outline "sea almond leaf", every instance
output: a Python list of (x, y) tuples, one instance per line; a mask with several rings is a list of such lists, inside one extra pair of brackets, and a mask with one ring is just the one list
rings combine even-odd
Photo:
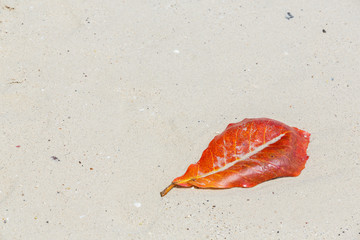
[(308, 157), (306, 153), (310, 137), (310, 133), (285, 124), (275, 120), (264, 118), (257, 118), (253, 119), (245, 119), (238, 123), (229, 124), (225, 130), (214, 138), (209, 144), (208, 148), (204, 150), (200, 159), (196, 164), (191, 164), (183, 176), (178, 177), (173, 180), (171, 184), (159, 194), (163, 197), (174, 187), (189, 187), (194, 186), (198, 188), (218, 188), (220, 189), (238, 187), (249, 188), (268, 180), (281, 177), (294, 177), (299, 175), (304, 168)]

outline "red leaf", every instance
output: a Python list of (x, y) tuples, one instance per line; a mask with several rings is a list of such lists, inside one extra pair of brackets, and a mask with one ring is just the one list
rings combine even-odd
[(298, 176), (304, 168), (308, 157), (306, 152), (309, 142), (310, 133), (293, 127), (290, 127), (278, 121), (265, 118), (257, 119), (245, 119), (238, 123), (229, 124), (225, 131), (215, 137), (204, 151), (199, 161), (195, 164), (191, 164), (183, 176), (175, 178), (170, 185), (161, 192), (161, 196), (165, 196), (174, 186), (182, 187), (213, 188), (251, 187), (268, 180), (280, 177)]

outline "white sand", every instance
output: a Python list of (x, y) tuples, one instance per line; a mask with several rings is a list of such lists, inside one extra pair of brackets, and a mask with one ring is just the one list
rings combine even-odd
[[(354, 0), (336, 1), (175, 1), (33, 1), (0, 1), (0, 236), (0, 240), (29, 239), (195, 239), (360, 239), (360, 24), (360, 3)], [(310, 132), (309, 159), (305, 169), (299, 177), (273, 180), (249, 189), (212, 190), (174, 189), (162, 199), (158, 194), (176, 177), (182, 175), (190, 163), (195, 163), (212, 138), (229, 124), (248, 117), (269, 117)], [(286, 19), (288, 11), (295, 18)]]

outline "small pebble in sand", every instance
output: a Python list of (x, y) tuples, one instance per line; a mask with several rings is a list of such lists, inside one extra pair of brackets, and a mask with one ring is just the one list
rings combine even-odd
[(290, 18), (294, 18), (294, 17), (290, 12), (287, 12), (287, 15), (284, 17), (288, 20), (292, 19)]
[(134, 205), (135, 207), (140, 208), (141, 207), (141, 203), (137, 202), (135, 202)]

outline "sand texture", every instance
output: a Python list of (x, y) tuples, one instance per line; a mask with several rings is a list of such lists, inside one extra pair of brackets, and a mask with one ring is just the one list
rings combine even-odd
[[(192, 240), (335, 239), (360, 240), (360, 6), (359, 0), (280, 1), (135, 1), (56, 0), (52, 1), (18, 0), (5, 0), (0, 2), (0, 240), (34, 239), (87, 240), (99, 239)], [(197, 162), (209, 142), (230, 123), (257, 117), (271, 118), (310, 132), (309, 159), (300, 177), (271, 180), (249, 189), (207, 190), (174, 188), (162, 199), (159, 194), (174, 178), (182, 175), (190, 164)]]

